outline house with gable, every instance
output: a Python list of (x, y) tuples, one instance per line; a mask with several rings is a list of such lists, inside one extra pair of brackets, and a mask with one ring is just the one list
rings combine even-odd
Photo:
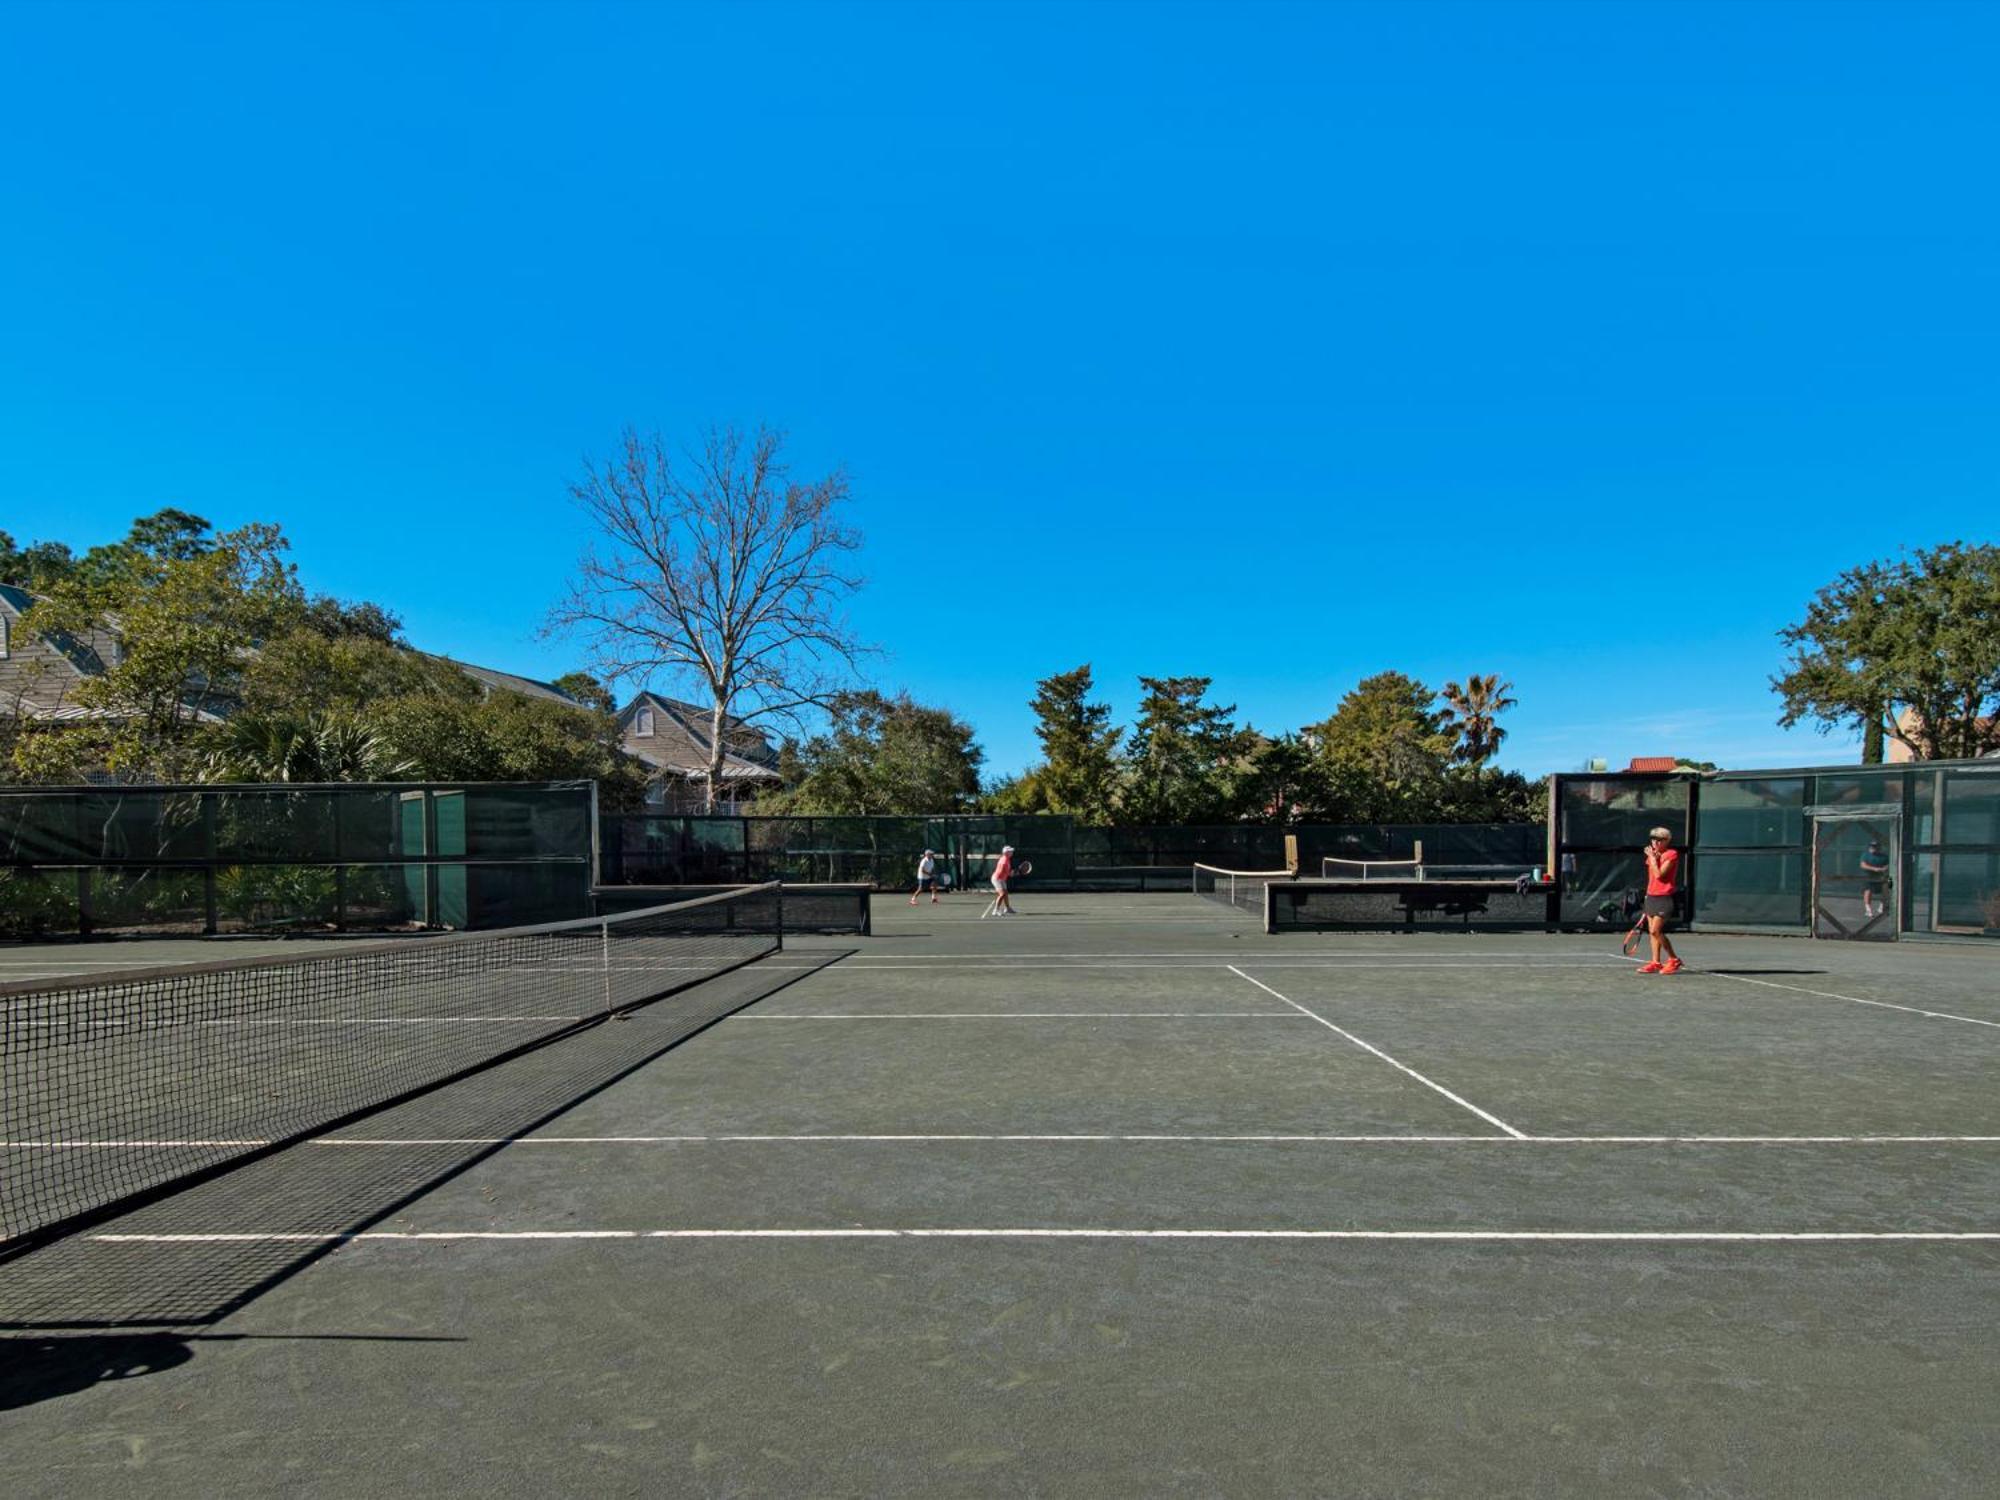
[[(666, 811), (699, 812), (704, 806), (706, 773), (710, 761), (712, 715), (709, 709), (643, 690), (618, 715), (621, 748), (652, 771), (647, 805)], [(732, 718), (727, 723), (717, 811), (736, 812), (779, 786), (778, 755), (768, 738), (754, 727)]]
[[(35, 594), (15, 585), (0, 583), (0, 716), (43, 723), (117, 722), (125, 716), (115, 710), (87, 707), (75, 701), (76, 689), (122, 660), (124, 650), (113, 621), (83, 635), (35, 630), (25, 618), (38, 600)], [(188, 698), (191, 717), (200, 722), (217, 723), (229, 707), (226, 699), (216, 694), (200, 692), (191, 683)]]

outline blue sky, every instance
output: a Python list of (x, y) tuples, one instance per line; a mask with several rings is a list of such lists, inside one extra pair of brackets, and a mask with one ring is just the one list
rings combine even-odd
[(1850, 741), (1776, 729), (1777, 630), (1844, 567), (1947, 539), (1995, 540), (2000, 381), (2000, 8), (1972, 5), (1483, 4), (1272, 6), (10, 6), (0, 61), (0, 529), (90, 544), (161, 504), (283, 524), (310, 587), (389, 604), (417, 643), (492, 665), (553, 676), (578, 653), (535, 636), (584, 539), (566, 485), (630, 423), (683, 439), (718, 420), (785, 427), (799, 469), (847, 468), (870, 581), (853, 618), (887, 653), (878, 678), (965, 714), (1002, 772), (1031, 761), (1034, 679), (1088, 660), (1122, 716), (1142, 675), (1201, 674), (1262, 729), (1320, 719), (1362, 675), (1394, 667), (1431, 681), (1497, 670), (1517, 684), (1506, 762), (1531, 773), (1672, 752), (1743, 766), (1848, 759)]

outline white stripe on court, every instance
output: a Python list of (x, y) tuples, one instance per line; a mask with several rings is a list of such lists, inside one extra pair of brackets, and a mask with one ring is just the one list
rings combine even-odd
[(747, 1013), (725, 1018), (731, 1022), (762, 1021), (942, 1020), (974, 1020), (1152, 1018), (1301, 1019), (1292, 1012), (1156, 1012), (973, 1012), (951, 1013), (853, 1013), (847, 1014)]
[(1949, 1020), (1991, 1028), (2000, 1029), (2000, 1021), (1983, 1019), (1859, 997), (1851, 996), (1736, 974), (1707, 971), (1690, 970), (1689, 972), (1782, 990), (1915, 1014), (1928, 1018)]
[[(1227, 969), (1229, 961), (1218, 955), (1189, 956), (1176, 959), (1109, 961), (1082, 959), (1070, 962), (1024, 961), (997, 955), (991, 962), (968, 962), (928, 963), (923, 969), (911, 969), (909, 963), (920, 956), (909, 955), (896, 962), (861, 961), (838, 964), (838, 971), (871, 970), (919, 973), (958, 969), (985, 972), (1048, 969), (1066, 971), (1092, 970)], [(1596, 959), (1550, 962), (1483, 962), (1257, 959), (1258, 966), (1270, 969), (1358, 969), (1407, 970), (1458, 969), (1568, 970), (1587, 971), (1601, 970), (1602, 964)]]
[[(1118, 958), (1204, 958), (1211, 964), (1229, 961), (1227, 952), (1137, 952), (1133, 954), (1029, 954), (1000, 948), (981, 954), (869, 954), (868, 961), (883, 964), (954, 964), (968, 960), (1001, 964), (1022, 958), (1066, 958), (1090, 964)], [(1436, 964), (1449, 961), (1373, 950), (1356, 950), (1351, 959), (1336, 953), (1324, 958), (1272, 958), (1271, 963), (1302, 962), (1309, 964), (1346, 964), (1360, 960), (1373, 964), (1378, 960), (1403, 960), (1409, 964)], [(1498, 958), (1520, 958), (1521, 948), (1494, 950), (1483, 948), (1455, 948), (1457, 958), (1483, 958), (1489, 954)], [(1623, 963), (1617, 955), (1582, 951), (1574, 961), (1594, 966), (1606, 958)], [(1529, 968), (1540, 968), (1545, 960), (1535, 960)], [(841, 968), (854, 968), (854, 964), (842, 964)], [(1258, 969), (1267, 961), (1259, 958)]]
[(352, 1233), (220, 1233), (98, 1234), (87, 1237), (93, 1242), (126, 1244), (283, 1243), (341, 1244), (375, 1242), (901, 1239), (1036, 1239), (1489, 1242), (1640, 1243), (2000, 1243), (2000, 1231), (1661, 1231), (1192, 1229), (1066, 1228), (945, 1228), (911, 1229), (843, 1227), (788, 1229), (558, 1230), (490, 1231), (364, 1231)]
[[(719, 1143), (1236, 1143), (1528, 1146), (1653, 1146), (2000, 1145), (2000, 1135), (1560, 1135), (1491, 1135), (1254, 1133), (1014, 1133), (854, 1133), (776, 1134), (736, 1133), (651, 1135), (387, 1138), (323, 1137), (299, 1143), (302, 1147), (530, 1146)], [(132, 1140), (0, 1140), (0, 1149), (41, 1150), (251, 1148), (273, 1145), (274, 1140), (136, 1139)]]
[(1601, 1136), (1254, 1133), (868, 1133), (776, 1134), (733, 1133), (638, 1136), (543, 1136), (467, 1138), (322, 1138), (304, 1144), (329, 1147), (472, 1145), (593, 1145), (711, 1143), (1042, 1143), (1259, 1143), (1523, 1146), (1672, 1145), (1877, 1145), (2000, 1144), (2000, 1135), (1908, 1135), (1798, 1136), (1769, 1135)]
[(1511, 1137), (1524, 1138), (1524, 1133), (1393, 1058), (1385, 1052), (1271, 988), (1231, 964), (1230, 971), (1356, 1045), (1376, 1056), (1439, 1094), (1499, 1128)]

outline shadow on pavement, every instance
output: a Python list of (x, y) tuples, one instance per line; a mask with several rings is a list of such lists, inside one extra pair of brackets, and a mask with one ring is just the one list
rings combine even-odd
[(134, 1379), (167, 1371), (192, 1361), (197, 1343), (279, 1339), (286, 1341), (351, 1341), (411, 1343), (458, 1343), (464, 1339), (401, 1335), (247, 1335), (136, 1332), (111, 1334), (38, 1334), (0, 1338), (0, 1412), (78, 1393), (101, 1383)]
[[(304, 1142), (12, 1260), (0, 1271), (0, 1330), (172, 1328), (207, 1325), (225, 1317), (373, 1225), (717, 1023), (859, 951), (826, 951), (811, 967), (780, 970), (754, 965), (477, 1073), (329, 1133), (342, 1140), (374, 1138), (414, 1143), (373, 1148)], [(143, 1361), (163, 1357), (168, 1348), (127, 1336), (77, 1348), (76, 1364), (106, 1363), (116, 1347)]]

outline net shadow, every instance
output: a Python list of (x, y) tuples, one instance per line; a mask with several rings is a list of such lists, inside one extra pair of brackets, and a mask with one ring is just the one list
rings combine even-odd
[(127, 1332), (104, 1334), (63, 1334), (43, 1333), (0, 1336), (0, 1412), (80, 1393), (98, 1384), (137, 1379), (174, 1369), (193, 1361), (201, 1344), (218, 1342), (275, 1341), (321, 1342), (462, 1343), (462, 1338), (425, 1335), (360, 1335), (338, 1334), (266, 1335), (161, 1332)]
[[(376, 1223), (722, 1020), (848, 957), (854, 949), (817, 954), (811, 966), (776, 970), (754, 965), (379, 1112), (333, 1134), (350, 1139), (366, 1136), (430, 1144), (363, 1147), (303, 1142), (9, 1261), (0, 1280), (0, 1330), (200, 1327), (224, 1318)], [(190, 1236), (189, 1241), (120, 1241), (125, 1236)]]

